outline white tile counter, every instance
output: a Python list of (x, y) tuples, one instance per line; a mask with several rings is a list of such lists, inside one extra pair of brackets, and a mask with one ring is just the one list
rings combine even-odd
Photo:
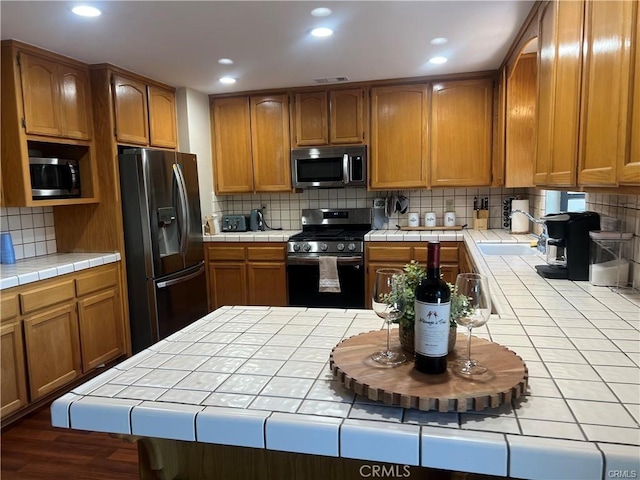
[(224, 232), (214, 235), (203, 235), (203, 242), (284, 242), (288, 241), (289, 237), (294, 235), (300, 232), (300, 230), (268, 230), (264, 231), (234, 232)]
[(28, 258), (29, 259), (18, 260), (13, 264), (0, 264), (0, 290), (26, 284), (106, 264), (121, 261), (120, 253), (60, 253)]
[(536, 275), (532, 266), (539, 257), (483, 257), (474, 246), (477, 232), (467, 231), (463, 236), (480, 271), (491, 273), (500, 310), (477, 334), (510, 347), (526, 361), (530, 373), (528, 395), (498, 409), (461, 413), (426, 412), (386, 405), (355, 395), (334, 381), (328, 367), (329, 352), (341, 339), (384, 326), (372, 311), (250, 307), (224, 307), (66, 394), (51, 405), (54, 426), (276, 450), (534, 479), (608, 479), (614, 476), (640, 474), (640, 306), (632, 301), (601, 287), (591, 287), (587, 282), (547, 281)]

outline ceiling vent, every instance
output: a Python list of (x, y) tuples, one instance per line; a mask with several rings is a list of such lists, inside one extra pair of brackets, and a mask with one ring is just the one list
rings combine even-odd
[(326, 78), (314, 79), (315, 82), (321, 84), (335, 83), (348, 81), (348, 77), (329, 77), (331, 78)]

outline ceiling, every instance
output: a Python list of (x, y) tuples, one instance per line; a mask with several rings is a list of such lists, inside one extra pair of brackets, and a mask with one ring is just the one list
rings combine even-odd
[[(1, 39), (17, 39), (89, 63), (111, 63), (176, 87), (188, 87), (208, 94), (311, 85), (316, 85), (315, 78), (347, 77), (349, 82), (491, 70), (499, 67), (520, 27), (533, 6), (533, 1), (511, 0), (483, 1), (120, 1), (85, 2), (101, 8), (103, 15), (95, 18), (76, 17), (69, 9), (77, 3), (62, 1), (0, 1)], [(310, 29), (319, 25), (333, 27), (335, 35), (325, 38), (313, 38), (308, 33)], [(322, 19), (309, 14), (314, 7), (329, 7), (333, 13)], [(439, 65), (430, 64), (427, 59), (437, 55), (448, 56), (449, 62)], [(234, 85), (222, 85), (217, 79), (225, 74), (238, 78)], [(446, 37), (449, 43), (439, 46), (429, 44), (434, 37)], [(233, 59), (234, 65), (219, 65), (216, 60), (225, 57)]]

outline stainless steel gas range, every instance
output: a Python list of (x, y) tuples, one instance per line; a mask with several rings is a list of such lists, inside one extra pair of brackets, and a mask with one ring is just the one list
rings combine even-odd
[[(306, 209), (302, 211), (302, 232), (289, 238), (287, 250), (287, 269), (289, 305), (296, 306), (350, 308), (364, 308), (365, 297), (364, 235), (372, 229), (373, 210), (366, 209)], [(321, 277), (320, 263), (328, 264), (335, 264), (335, 273), (339, 283), (339, 291), (327, 292), (320, 289)], [(332, 257), (331, 259), (320, 260), (324, 257)]]

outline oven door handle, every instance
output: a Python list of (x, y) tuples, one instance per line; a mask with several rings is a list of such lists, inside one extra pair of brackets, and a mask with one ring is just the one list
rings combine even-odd
[[(319, 257), (287, 257), (287, 265), (319, 265)], [(349, 257), (337, 257), (337, 264), (342, 266), (346, 266), (350, 265), (355, 266), (362, 266), (363, 262), (363, 258), (356, 256), (351, 256)]]

